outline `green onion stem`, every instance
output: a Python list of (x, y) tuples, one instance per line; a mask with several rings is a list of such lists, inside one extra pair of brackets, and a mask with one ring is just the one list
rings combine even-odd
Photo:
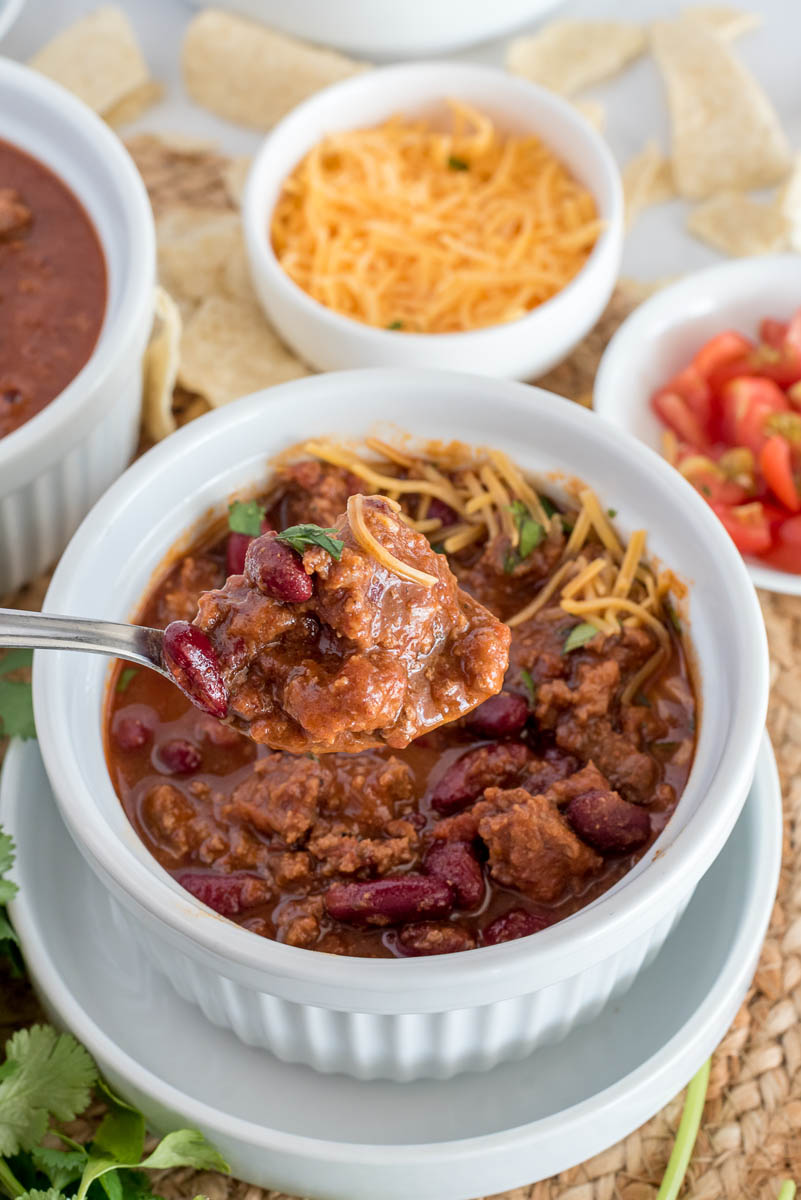
[(677, 1200), (690, 1160), (699, 1129), (709, 1082), (711, 1060), (708, 1060), (691, 1080), (688, 1087), (683, 1110), (674, 1146), (656, 1200)]

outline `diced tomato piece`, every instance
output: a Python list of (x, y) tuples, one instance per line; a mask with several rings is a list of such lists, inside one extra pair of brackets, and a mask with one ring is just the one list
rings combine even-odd
[(652, 407), (661, 420), (671, 428), (681, 440), (696, 450), (703, 448), (707, 441), (707, 435), (701, 420), (685, 398), (666, 387), (655, 393), (652, 399)]
[(794, 516), (783, 520), (775, 532), (774, 539), (774, 544), (769, 551), (764, 554), (764, 561), (777, 569), (801, 574), (801, 516)]
[(760, 322), (759, 331), (760, 340), (775, 349), (782, 349), (783, 347), (788, 328), (788, 323), (774, 318), (765, 318)]
[(771, 380), (784, 390), (801, 380), (801, 356), (790, 350), (772, 351), (767, 355), (764, 348), (754, 352), (750, 358), (749, 368), (745, 373)]
[(729, 381), (724, 387), (722, 395), (722, 434), (728, 445), (745, 446), (758, 455), (770, 435), (764, 428), (766, 420), (773, 412), (789, 411), (789, 404), (783, 391), (773, 381), (753, 376), (746, 376)]
[(793, 316), (787, 326), (786, 332), (783, 343), (785, 351), (791, 356), (801, 361), (801, 308)]
[(736, 378), (754, 374), (751, 361), (751, 355), (744, 355), (716, 366), (709, 375), (708, 383), (713, 396), (719, 396), (727, 383)]
[(801, 511), (801, 502), (793, 475), (791, 447), (787, 439), (779, 434), (775, 434), (767, 439), (760, 452), (759, 460), (760, 468), (770, 489), (783, 505), (792, 512)]
[(685, 477), (711, 504), (722, 503), (726, 505), (737, 505), (745, 503), (749, 498), (749, 494), (744, 487), (732, 480), (726, 478), (717, 470), (700, 468), (682, 472)]
[(737, 547), (745, 555), (761, 555), (771, 548), (772, 540), (769, 524), (760, 506), (756, 504), (743, 506), (751, 511), (746, 513), (722, 504), (714, 504), (713, 509), (719, 518)]
[(715, 370), (724, 365), (738, 359), (746, 357), (754, 348), (753, 342), (735, 331), (729, 330), (712, 337), (695, 355), (692, 364), (703, 379), (708, 379)]

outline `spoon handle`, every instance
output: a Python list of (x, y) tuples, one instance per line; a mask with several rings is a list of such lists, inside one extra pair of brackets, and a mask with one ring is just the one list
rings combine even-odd
[(163, 632), (157, 629), (93, 619), (61, 616), (37, 612), (0, 609), (0, 647), (75, 650), (104, 654), (129, 660), (167, 674), (162, 663), (162, 648)]

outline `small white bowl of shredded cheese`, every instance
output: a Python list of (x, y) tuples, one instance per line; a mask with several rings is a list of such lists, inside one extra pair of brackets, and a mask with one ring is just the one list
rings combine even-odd
[[(325, 370), (364, 366), (415, 366), (459, 369), (518, 379), (534, 379), (567, 356), (599, 318), (617, 279), (623, 234), (622, 192), (618, 170), (604, 140), (568, 102), (538, 86), (490, 67), (440, 62), (385, 67), (332, 86), (296, 108), (267, 136), (250, 172), (242, 209), (252, 279), (265, 311), (283, 339), (312, 367)], [(414, 125), (425, 121), (423, 137)]]

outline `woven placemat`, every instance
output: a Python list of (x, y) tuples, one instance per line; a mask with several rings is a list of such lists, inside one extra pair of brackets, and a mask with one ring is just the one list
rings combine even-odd
[[(704, 1118), (682, 1195), (697, 1200), (775, 1200), (782, 1178), (801, 1179), (801, 850), (798, 819), (801, 810), (801, 599), (760, 595), (771, 647), (772, 683), (769, 729), (777, 757), (785, 801), (785, 851), (779, 893), (757, 973), (743, 1006), (715, 1054)], [(680, 1094), (649, 1122), (600, 1155), (552, 1179), (505, 1193), (493, 1200), (654, 1200), (668, 1160), (684, 1100)], [(616, 327), (650, 291), (645, 285), (622, 281), (597, 326), (567, 361), (538, 382), (545, 387), (588, 406), (599, 357)], [(167, 1200), (182, 1200), (202, 1194), (213, 1200), (299, 1200), (213, 1174), (179, 1170), (163, 1174), (158, 1189)], [(37, 1018), (35, 1003), (21, 984), (5, 986), (0, 987), (0, 1027), (10, 1019), (28, 1021)], [(20, 608), (40, 607), (46, 581), (40, 580), (11, 599)], [(72, 1130), (76, 1136), (87, 1137), (102, 1109), (99, 1105)]]

